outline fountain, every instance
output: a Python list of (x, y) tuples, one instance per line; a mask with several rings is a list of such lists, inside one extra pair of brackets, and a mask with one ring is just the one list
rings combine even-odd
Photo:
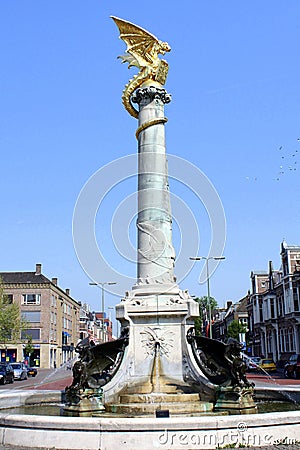
[[(198, 305), (185, 290), (179, 289), (174, 273), (175, 253), (172, 243), (172, 223), (166, 154), (164, 106), (171, 101), (171, 97), (163, 87), (167, 78), (168, 64), (158, 56), (170, 51), (170, 46), (136, 25), (112, 16), (119, 29), (121, 38), (128, 46), (122, 61), (138, 67), (141, 71), (126, 86), (122, 98), (125, 109), (139, 122), (136, 134), (138, 142), (138, 248), (137, 281), (116, 307), (116, 315), (121, 324), (121, 334), (117, 341), (96, 345), (84, 339), (76, 348), (79, 358), (73, 369), (73, 383), (66, 388), (65, 416), (55, 417), (4, 413), (0, 415), (0, 436), (3, 443), (37, 448), (94, 449), (126, 448), (130, 449), (177, 448), (182, 447), (200, 449), (239, 443), (250, 445), (267, 445), (285, 436), (292, 440), (298, 437), (300, 413), (247, 414), (257, 411), (253, 399), (254, 386), (245, 378), (245, 364), (240, 356), (241, 347), (235, 340), (225, 344), (194, 334), (193, 321), (198, 315)], [(51, 402), (61, 403), (61, 392), (28, 391), (0, 395), (0, 408)]]
[[(117, 316), (123, 330), (128, 330), (127, 345), (122, 351), (118, 369), (114, 371), (114, 376), (106, 380), (102, 373), (117, 355), (114, 347), (115, 357), (103, 361), (103, 354), (107, 354), (109, 343), (92, 347), (85, 343), (78, 348), (80, 360), (75, 367), (74, 382), (67, 390), (67, 409), (85, 412), (104, 409), (108, 412), (123, 414), (147, 414), (162, 410), (178, 414), (208, 412), (214, 409), (238, 412), (256, 411), (252, 396), (253, 388), (242, 374), (243, 362), (239, 356), (241, 348), (232, 344), (221, 347), (192, 335), (189, 330), (198, 314), (198, 305), (188, 292), (179, 288), (174, 273), (175, 253), (172, 241), (172, 221), (166, 152), (164, 107), (172, 100), (164, 87), (168, 71), (168, 63), (158, 56), (170, 51), (171, 47), (137, 25), (112, 16), (120, 32), (120, 37), (127, 45), (126, 53), (120, 58), (140, 70), (126, 86), (122, 98), (126, 111), (138, 121), (136, 136), (138, 143), (138, 207), (137, 230), (138, 237), (137, 282), (116, 307)], [(199, 362), (198, 354), (193, 345), (196, 341), (202, 353), (206, 354), (209, 347), (213, 344), (216, 371), (226, 373), (226, 377), (210, 377)]]

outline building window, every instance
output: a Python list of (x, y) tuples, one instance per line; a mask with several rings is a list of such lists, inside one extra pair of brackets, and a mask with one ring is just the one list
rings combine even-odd
[(41, 312), (39, 311), (22, 311), (22, 315), (25, 320), (29, 322), (35, 323), (39, 323), (40, 322)]
[(28, 339), (28, 336), (31, 336), (32, 338), (32, 340), (40, 340), (40, 329), (26, 329), (28, 330), (23, 330), (21, 333), (21, 339), (24, 340)]
[(272, 335), (271, 331), (268, 331), (267, 338), (267, 353), (271, 354), (272, 352)]
[(284, 330), (285, 334), (285, 351), (288, 352), (290, 351), (290, 343), (289, 339), (288, 330), (286, 329)]
[(272, 319), (275, 318), (275, 309), (274, 298), (270, 298), (270, 314)]
[(289, 345), (290, 351), (294, 351), (294, 335), (292, 327), (291, 329), (290, 327), (288, 331), (289, 339)]
[(62, 332), (62, 345), (67, 345), (68, 343), (68, 333), (64, 332)]
[(298, 288), (293, 288), (293, 293), (294, 307), (294, 311), (297, 312), (299, 311), (299, 293), (297, 289)]
[(13, 294), (4, 294), (4, 298), (5, 300), (8, 304), (12, 304), (13, 302)]
[(41, 303), (41, 295), (39, 294), (23, 294), (23, 297), (22, 304), (27, 305), (40, 305)]
[(280, 329), (279, 332), (279, 350), (282, 354), (284, 351), (284, 338), (283, 329)]
[(262, 322), (263, 322), (263, 306), (262, 301), (259, 301), (259, 321)]
[(282, 302), (281, 297), (278, 297), (277, 300), (277, 308), (279, 317), (281, 317), (283, 315), (282, 306)]

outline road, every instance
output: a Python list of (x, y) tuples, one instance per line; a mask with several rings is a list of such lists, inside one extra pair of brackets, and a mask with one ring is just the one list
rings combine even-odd
[[(70, 385), (72, 381), (72, 371), (66, 369), (66, 365), (56, 369), (39, 369), (36, 377), (31, 378), (31, 377), (26, 380), (20, 381), (16, 381), (12, 384), (0, 385), (0, 392), (3, 390), (35, 389), (48, 390), (64, 390), (66, 386)], [(282, 372), (276, 372), (268, 376), (264, 374), (254, 373), (248, 373), (247, 378), (255, 383), (257, 387), (268, 386), (294, 386), (300, 388), (300, 379), (285, 379)]]
[(29, 390), (33, 389), (44, 390), (63, 390), (67, 386), (71, 384), (72, 380), (72, 371), (66, 369), (66, 366), (63, 366), (57, 369), (38, 369), (38, 373), (36, 377), (30, 377), (26, 380), (15, 380), (13, 384), (0, 385), (0, 392), (4, 390)]
[(256, 384), (258, 385), (265, 384), (269, 386), (272, 385), (275, 387), (276, 385), (281, 386), (296, 386), (300, 387), (300, 379), (287, 379), (283, 376), (283, 372), (277, 372), (273, 373), (268, 374), (251, 373), (247, 374), (247, 378), (252, 381)]

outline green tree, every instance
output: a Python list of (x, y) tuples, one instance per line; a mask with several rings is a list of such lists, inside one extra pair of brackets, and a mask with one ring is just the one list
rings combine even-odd
[(31, 355), (34, 351), (34, 347), (32, 343), (32, 337), (33, 336), (29, 335), (28, 336), (27, 342), (24, 348), (24, 356), (28, 356), (29, 358), (29, 367), (31, 364)]
[(0, 345), (6, 349), (7, 345), (14, 342), (21, 340), (21, 332), (29, 327), (27, 321), (22, 318), (20, 308), (18, 304), (11, 302), (7, 295), (4, 294), (3, 285), (1, 278), (0, 281)]
[(227, 337), (229, 337), (239, 340), (239, 334), (242, 333), (246, 333), (247, 329), (247, 327), (240, 323), (241, 322), (237, 320), (233, 320), (228, 327), (227, 332)]
[[(209, 301), (208, 296), (203, 296), (199, 298), (195, 298), (195, 300), (199, 305), (199, 318), (196, 318), (194, 323), (195, 325), (195, 332), (197, 335), (201, 335), (202, 333), (204, 323), (205, 315), (204, 317), (204, 312), (205, 310), (207, 314), (209, 310)], [(214, 315), (214, 311), (217, 309), (218, 305), (217, 301), (212, 297), (210, 297), (211, 314)]]

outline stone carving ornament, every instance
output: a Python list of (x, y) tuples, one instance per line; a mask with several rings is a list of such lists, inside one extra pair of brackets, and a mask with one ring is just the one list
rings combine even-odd
[(147, 327), (142, 331), (140, 333), (142, 337), (141, 341), (143, 346), (145, 350), (145, 357), (150, 356), (154, 356), (158, 348), (160, 356), (164, 355), (168, 357), (170, 352), (174, 345), (174, 332), (157, 327), (153, 328)]

